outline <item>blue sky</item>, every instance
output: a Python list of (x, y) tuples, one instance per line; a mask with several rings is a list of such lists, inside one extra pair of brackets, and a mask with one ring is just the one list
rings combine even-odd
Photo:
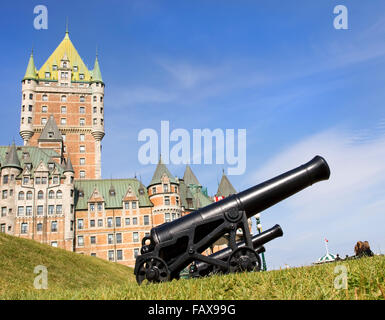
[[(244, 175), (229, 177), (236, 189), (240, 191), (308, 161), (316, 154), (324, 155), (332, 170), (331, 180), (315, 185), (261, 214), (263, 227), (268, 228), (279, 222), (286, 234), (267, 246), (268, 267), (276, 268), (285, 264), (295, 266), (311, 263), (324, 253), (323, 238), (328, 238), (331, 252), (352, 255), (355, 241), (368, 240), (376, 252), (385, 252), (385, 198), (385, 90), (385, 3), (381, 1), (273, 1), (160, 1), (138, 0), (134, 1), (30, 1), (6, 2), (1, 6), (0, 32), (2, 47), (0, 58), (3, 74), (0, 80), (2, 90), (0, 115), (2, 120), (0, 145), (8, 145), (14, 138), (18, 144), (22, 143), (18, 133), (22, 80), (33, 45), (36, 66), (40, 67), (63, 38), (67, 15), (69, 20), (70, 37), (86, 64), (93, 66), (97, 45), (102, 75), (106, 84), (105, 99), (105, 117), (106, 135), (103, 141), (102, 170), (103, 178), (132, 177), (136, 173), (147, 184), (154, 171), (154, 165), (142, 166), (137, 159), (138, 148), (142, 145), (137, 138), (139, 131), (145, 128), (160, 130), (160, 120), (168, 120), (172, 129), (247, 129), (247, 167)], [(207, 186), (210, 194), (215, 193), (224, 165), (194, 165), (193, 169), (201, 183)], [(349, 10), (349, 30), (337, 30), (333, 28), (334, 6), (344, 4)], [(33, 7), (42, 3), (48, 7), (48, 30), (34, 30), (33, 25)], [(170, 170), (177, 176), (183, 176), (184, 166), (169, 165)]]

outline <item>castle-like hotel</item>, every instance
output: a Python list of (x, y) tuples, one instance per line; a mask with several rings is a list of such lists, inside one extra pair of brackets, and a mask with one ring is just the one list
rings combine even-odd
[(97, 56), (92, 71), (87, 68), (71, 41), (67, 30), (64, 39), (40, 69), (36, 69), (32, 52), (22, 84), (20, 134), (24, 142), (24, 146), (0, 146), (0, 169), (1, 173), (0, 190), (0, 232), (31, 239), (60, 248), (117, 262), (134, 267), (136, 256), (140, 253), (141, 240), (153, 227), (170, 221), (236, 192), (227, 177), (223, 174), (216, 197), (210, 198), (188, 165), (182, 179), (174, 177), (160, 159), (150, 183), (146, 188), (138, 179), (101, 179), (101, 142), (104, 136), (104, 85)]

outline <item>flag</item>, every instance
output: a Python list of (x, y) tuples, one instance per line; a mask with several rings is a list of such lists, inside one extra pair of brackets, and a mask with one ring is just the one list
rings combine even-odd
[(329, 242), (328, 241), (325, 237), (325, 242)]

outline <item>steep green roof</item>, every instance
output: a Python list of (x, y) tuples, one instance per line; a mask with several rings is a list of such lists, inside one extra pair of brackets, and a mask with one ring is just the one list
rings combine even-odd
[(96, 57), (94, 67), (91, 74), (92, 78), (92, 82), (101, 82), (103, 83), (102, 77), (99, 65), (98, 59), (97, 55)]
[(41, 141), (62, 141), (63, 139), (62, 135), (57, 125), (53, 116), (51, 114), (38, 140)]
[(2, 167), (10, 167), (17, 168), (21, 169), (21, 165), (18, 157), (16, 147), (14, 142), (9, 148), (4, 158), (4, 163), (2, 163)]
[(63, 173), (67, 172), (71, 172), (74, 173), (74, 169), (73, 168), (72, 163), (69, 157), (68, 157), (65, 165)]
[[(34, 172), (34, 168), (36, 168), (39, 164), (41, 160), (47, 165), (51, 160), (53, 156), (57, 158), (61, 156), (53, 150), (45, 149), (39, 149), (38, 147), (26, 146), (18, 146), (15, 148), (20, 165), (20, 168), (24, 168), (27, 163), (32, 164), (32, 172)], [(6, 158), (6, 154), (8, 151), (9, 147), (5, 146), (0, 146), (0, 159), (5, 159), (1, 163), (2, 166), (4, 166), (4, 162)], [(59, 165), (55, 163), (55, 165), (61, 175), (63, 172), (63, 168)]]
[(175, 177), (171, 174), (167, 168), (163, 163), (161, 158), (160, 158), (157, 166), (151, 181), (150, 184), (150, 186), (154, 184), (158, 184), (161, 183), (161, 179), (164, 174), (170, 179), (170, 182), (172, 182), (176, 183), (176, 181)]
[(28, 64), (25, 75), (24, 76), (23, 80), (30, 79), (36, 80), (37, 78), (37, 74), (34, 62), (33, 56), (33, 52), (31, 52), (31, 53)]
[[(78, 210), (86, 210), (88, 207), (88, 201), (95, 189), (96, 188), (105, 201), (105, 208), (121, 208), (123, 199), (127, 193), (129, 186), (138, 198), (140, 207), (148, 207), (153, 206), (148, 196), (147, 190), (145, 187), (142, 196), (139, 192), (142, 183), (136, 179), (100, 179), (98, 180), (75, 180), (76, 198), (75, 196), (76, 208)], [(115, 196), (111, 195), (110, 192), (111, 186), (115, 191)], [(80, 191), (84, 194), (81, 198), (79, 195)]]
[(184, 181), (187, 186), (192, 185), (200, 186), (200, 184), (198, 180), (192, 170), (190, 166), (188, 165), (186, 165), (186, 167), (183, 178)]
[(218, 187), (217, 193), (216, 196), (220, 196), (227, 197), (232, 194), (236, 194), (237, 193), (235, 189), (225, 174), (223, 172), (222, 178)]

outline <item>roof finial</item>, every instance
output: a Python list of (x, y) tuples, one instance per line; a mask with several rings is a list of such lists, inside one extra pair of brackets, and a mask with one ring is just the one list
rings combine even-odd
[(69, 33), (68, 28), (68, 15), (66, 18), (66, 34), (68, 34)]

